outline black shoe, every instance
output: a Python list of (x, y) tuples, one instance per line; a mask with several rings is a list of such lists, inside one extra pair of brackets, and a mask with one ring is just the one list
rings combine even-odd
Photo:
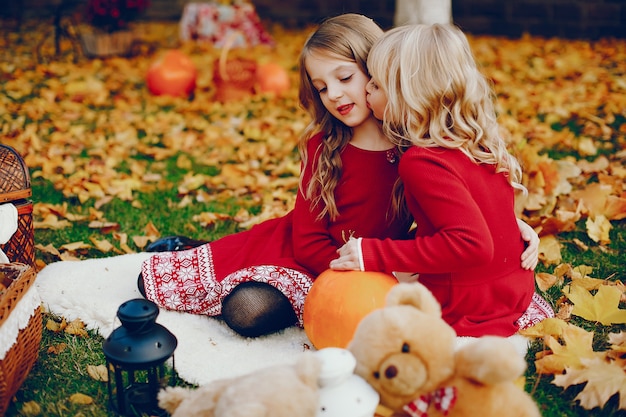
[(196, 240), (183, 236), (171, 236), (167, 237), (161, 238), (149, 244), (145, 249), (146, 252), (167, 252), (180, 251), (189, 249), (197, 247), (209, 242), (204, 241)]

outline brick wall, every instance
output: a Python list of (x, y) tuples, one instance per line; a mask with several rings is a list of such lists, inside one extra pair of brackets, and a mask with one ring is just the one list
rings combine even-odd
[[(626, 0), (452, 0), (453, 21), (469, 33), (480, 34), (491, 34), (518, 37), (524, 32), (539, 36), (591, 39), (606, 37), (626, 38)], [(298, 26), (318, 22), (325, 17), (347, 12), (358, 12), (370, 16), (385, 28), (392, 26), (395, 0), (252, 0), (259, 14), (263, 19), (282, 23), (288, 26)], [(77, 3), (87, 0), (3, 0), (4, 8), (0, 10), (0, 17), (50, 14), (61, 1)], [(152, 0), (152, 5), (145, 18), (156, 19), (178, 19), (187, 0)]]

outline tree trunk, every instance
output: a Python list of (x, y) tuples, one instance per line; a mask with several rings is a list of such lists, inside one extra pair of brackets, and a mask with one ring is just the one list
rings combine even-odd
[(394, 18), (394, 26), (398, 26), (406, 24), (415, 24), (452, 23), (452, 11), (451, 0), (396, 0), (396, 8)]

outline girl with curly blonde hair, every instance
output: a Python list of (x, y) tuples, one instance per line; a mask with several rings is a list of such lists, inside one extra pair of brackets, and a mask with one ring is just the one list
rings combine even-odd
[(406, 151), (401, 156), (399, 170), (405, 202), (417, 225), (415, 238), (403, 241), (373, 238), (352, 239), (338, 251), (339, 257), (331, 262), (331, 268), (381, 271), (418, 280), (430, 289), (442, 305), (444, 319), (462, 336), (500, 335), (511, 336), (519, 330), (554, 314), (548, 303), (535, 293), (534, 273), (520, 265), (519, 259), (524, 247), (514, 209), (515, 192), (525, 192), (520, 165), (508, 151), (501, 136), (493, 104), (494, 95), (488, 81), (478, 69), (467, 38), (459, 28), (450, 24), (408, 25), (392, 29), (375, 43), (367, 59), (371, 78), (367, 87), (369, 104), (375, 116), (383, 121), (383, 130), (391, 140)]

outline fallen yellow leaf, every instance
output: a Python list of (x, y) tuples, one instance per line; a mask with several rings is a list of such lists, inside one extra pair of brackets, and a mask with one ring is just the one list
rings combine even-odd
[(592, 219), (591, 217), (587, 218), (586, 224), (587, 232), (588, 236), (594, 241), (601, 244), (606, 244), (610, 243), (610, 238), (609, 233), (612, 228), (613, 227), (608, 219), (603, 215), (598, 215)]
[(567, 367), (564, 374), (556, 375), (552, 384), (565, 388), (574, 385), (585, 383), (583, 390), (576, 396), (575, 400), (579, 401), (581, 406), (586, 409), (590, 410), (597, 407), (602, 408), (613, 395), (619, 394), (619, 404), (618, 409), (622, 410), (626, 410), (626, 370), (606, 360), (597, 357), (595, 358), (581, 358), (582, 368), (571, 368)]
[(87, 365), (87, 372), (89, 376), (93, 379), (97, 381), (101, 381), (106, 382), (108, 381), (108, 374), (107, 369), (105, 365)]
[(547, 336), (546, 345), (553, 352), (535, 361), (536, 368), (538, 373), (547, 374), (559, 374), (567, 367), (574, 368), (578, 368), (582, 366), (581, 358), (592, 358), (596, 356), (605, 356), (604, 354), (593, 351), (592, 343), (594, 334), (578, 327), (568, 324), (562, 331), (560, 339), (564, 342), (561, 344), (558, 339), (552, 336)]
[(88, 333), (85, 329), (85, 325), (80, 319), (76, 319), (69, 323), (65, 329), (65, 333), (82, 337), (88, 337)]
[(42, 409), (41, 411), (41, 407), (37, 402), (33, 401), (28, 401), (23, 404), (20, 410), (21, 414), (26, 417), (33, 417), (41, 415)]
[(87, 395), (80, 393), (74, 393), (76, 394), (72, 394), (69, 398), (69, 401), (74, 404), (88, 405), (94, 403), (93, 398)]
[(539, 252), (539, 259), (547, 264), (556, 264), (560, 263), (562, 259), (561, 252), (561, 248), (556, 236), (552, 235), (544, 236), (540, 237)]
[(616, 286), (602, 285), (599, 287), (595, 296), (583, 287), (575, 284), (573, 280), (571, 285), (563, 291), (574, 305), (573, 314), (590, 321), (602, 323), (604, 325), (619, 324), (626, 323), (626, 310), (619, 309), (620, 299), (622, 295), (622, 291)]

